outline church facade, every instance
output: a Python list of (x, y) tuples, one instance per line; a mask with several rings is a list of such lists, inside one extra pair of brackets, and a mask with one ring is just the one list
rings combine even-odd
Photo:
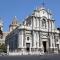
[[(16, 28), (12, 30), (12, 25), (10, 25), (11, 29), (10, 28), (11, 31), (6, 37), (7, 53), (10, 54), (15, 54), (13, 53), (21, 55), (23, 54), (24, 55), (29, 55), (27, 54), (33, 55), (37, 54), (38, 55), (48, 53), (59, 53), (60, 49), (60, 38), (58, 37), (60, 37), (59, 33), (60, 35), (59, 31), (55, 26), (55, 21), (52, 14), (50, 10), (45, 8), (46, 7), (39, 7), (41, 8), (37, 8), (37, 9), (33, 11), (31, 15), (27, 17), (23, 23), (18, 25)], [(17, 22), (15, 21), (14, 23), (16, 27)]]

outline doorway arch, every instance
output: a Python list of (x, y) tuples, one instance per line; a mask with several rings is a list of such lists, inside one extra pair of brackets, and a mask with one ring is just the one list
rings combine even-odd
[(30, 43), (26, 43), (26, 51), (29, 52), (30, 50)]
[(46, 43), (47, 45), (46, 41), (43, 41), (43, 44), (44, 52), (47, 52), (47, 46)]

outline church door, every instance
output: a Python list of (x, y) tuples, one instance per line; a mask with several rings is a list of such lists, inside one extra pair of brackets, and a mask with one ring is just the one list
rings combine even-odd
[(44, 52), (46, 52), (46, 41), (43, 41)]
[(30, 50), (30, 43), (26, 43), (26, 51), (29, 52)]

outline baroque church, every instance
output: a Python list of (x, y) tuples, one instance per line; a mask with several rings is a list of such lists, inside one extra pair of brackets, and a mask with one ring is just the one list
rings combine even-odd
[(12, 22), (9, 27), (9, 32), (7, 36), (6, 37), (5, 41), (7, 48), (7, 53), (10, 55), (16, 55), (14, 54), (19, 55), (29, 55), (27, 54), (32, 55), (38, 54), (37, 55), (48, 53), (59, 53), (60, 51), (60, 38), (59, 27), (58, 30), (55, 26), (55, 22), (52, 12), (48, 9), (46, 9), (46, 8), (42, 6), (43, 7), (40, 7), (34, 10), (31, 15), (26, 18), (22, 23), (18, 23), (17, 18), (16, 20), (16, 15), (14, 18)]

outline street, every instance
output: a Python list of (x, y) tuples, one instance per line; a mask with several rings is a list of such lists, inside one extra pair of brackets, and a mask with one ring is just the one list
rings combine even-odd
[(24, 56), (0, 56), (0, 60), (60, 60), (60, 54), (56, 55), (55, 55), (51, 54), (53, 55), (48, 55), (36, 56), (32, 56), (28, 55)]

